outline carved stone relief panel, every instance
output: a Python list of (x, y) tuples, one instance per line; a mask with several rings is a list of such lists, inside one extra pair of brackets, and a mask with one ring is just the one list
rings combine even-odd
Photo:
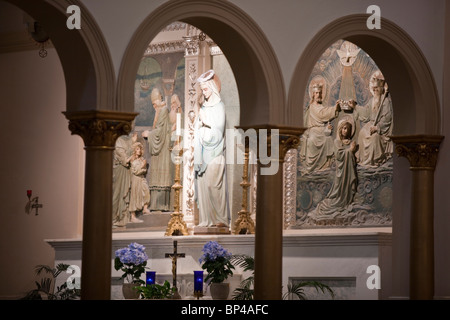
[(383, 75), (373, 60), (361, 49), (351, 42), (339, 40), (328, 48), (319, 59), (311, 74), (308, 88), (306, 88), (303, 112), (305, 132), (302, 136), (296, 159), (296, 199), (295, 218), (290, 210), (291, 192), (288, 192), (292, 175), (289, 170), (285, 170), (285, 226), (291, 228), (390, 226), (392, 222), (392, 211), (393, 143), (390, 138), (394, 124), (391, 94)]

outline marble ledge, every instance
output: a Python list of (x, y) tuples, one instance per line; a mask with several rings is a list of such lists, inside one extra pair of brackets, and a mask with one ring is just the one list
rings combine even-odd
[[(300, 247), (323, 246), (390, 246), (392, 238), (392, 227), (378, 227), (376, 228), (357, 228), (313, 229), (296, 229), (284, 230), (283, 235), (283, 247)], [(136, 242), (154, 248), (172, 248), (174, 239), (178, 241), (178, 247), (195, 247), (202, 248), (205, 243), (210, 240), (218, 242), (225, 246), (231, 247), (236, 246), (244, 246), (253, 247), (255, 242), (255, 235), (198, 235), (176, 236), (165, 236), (163, 231), (150, 231), (148, 232), (129, 232), (113, 233), (112, 238), (113, 250), (126, 246), (131, 242)], [(67, 239), (49, 239), (43, 240), (56, 250), (81, 250), (82, 242), (81, 236), (77, 238)]]

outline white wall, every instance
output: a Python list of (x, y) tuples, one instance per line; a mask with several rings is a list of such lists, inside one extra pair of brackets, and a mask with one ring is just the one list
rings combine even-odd
[[(39, 58), (38, 50), (0, 54), (0, 89), (1, 112), (0, 121), (0, 143), (1, 147), (0, 168), (0, 201), (2, 205), (0, 231), (0, 241), (2, 254), (0, 264), (0, 299), (16, 298), (22, 296), (24, 292), (35, 288), (34, 267), (39, 264), (54, 265), (54, 250), (43, 240), (47, 238), (62, 237), (73, 237), (80, 233), (80, 218), (82, 199), (82, 182), (84, 155), (80, 137), (71, 135), (68, 129), (68, 122), (62, 113), (65, 109), (65, 82), (60, 62), (55, 49), (48, 49), (48, 57)], [(34, 212), (26, 215), (25, 208), (28, 199), (25, 192), (30, 188), (43, 206), (36, 217)]]
[[(283, 0), (279, 1), (267, 0), (232, 0), (231, 2), (239, 7), (255, 20), (271, 44), (278, 58), (285, 82), (286, 91), (288, 90), (293, 71), (304, 49), (318, 31), (332, 21), (345, 15), (366, 13), (367, 7), (376, 3), (380, 8), (382, 17), (391, 20), (400, 26), (415, 40), (429, 62), (437, 83), (442, 81), (445, 0), (430, 1), (424, 0), (399, 0), (395, 1), (383, 0), (374, 1), (370, 0), (342, 0), (338, 1), (296, 0)], [(111, 51), (112, 58), (117, 76), (124, 52), (132, 36), (137, 28), (152, 11), (167, 1), (126, 0), (81, 0), (94, 17), (101, 29)], [(441, 88), (437, 86), (440, 93)]]

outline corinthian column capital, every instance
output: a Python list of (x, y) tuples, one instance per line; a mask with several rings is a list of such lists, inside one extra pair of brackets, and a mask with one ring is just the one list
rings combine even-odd
[(109, 111), (92, 110), (88, 111), (63, 112), (63, 113), (69, 121), (69, 129), (73, 135), (77, 135), (81, 136), (86, 147), (91, 147), (114, 148), (116, 140), (120, 136), (129, 134), (132, 129), (132, 122), (137, 114), (138, 113), (128, 113)]
[(401, 157), (405, 157), (409, 160), (411, 170), (434, 170), (437, 162), (440, 144), (444, 137), (437, 135), (411, 135), (409, 136), (393, 136), (391, 137), (396, 146), (395, 147), (396, 153)]

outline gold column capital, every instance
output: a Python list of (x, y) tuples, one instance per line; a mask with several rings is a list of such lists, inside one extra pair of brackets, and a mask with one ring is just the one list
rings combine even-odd
[(437, 162), (440, 144), (444, 137), (439, 135), (409, 135), (407, 136), (391, 136), (391, 138), (395, 144), (395, 149), (398, 156), (407, 158), (410, 164), (410, 170), (434, 170)]
[(241, 129), (245, 131), (249, 129), (255, 129), (258, 133), (258, 140), (260, 130), (267, 130), (267, 147), (270, 148), (272, 141), (271, 130), (278, 130), (279, 153), (278, 158), (279, 162), (283, 162), (286, 154), (290, 149), (297, 148), (300, 143), (300, 137), (306, 129), (306, 128), (276, 125), (266, 124), (261, 125), (247, 126), (240, 126), (235, 128)]
[(128, 113), (112, 111), (98, 110), (89, 110), (87, 111), (68, 111), (63, 113), (69, 121), (69, 125), (68, 127), (72, 134), (81, 136), (86, 147), (99, 147), (114, 148), (116, 140), (120, 136), (129, 134), (132, 128), (132, 122), (138, 113)]

